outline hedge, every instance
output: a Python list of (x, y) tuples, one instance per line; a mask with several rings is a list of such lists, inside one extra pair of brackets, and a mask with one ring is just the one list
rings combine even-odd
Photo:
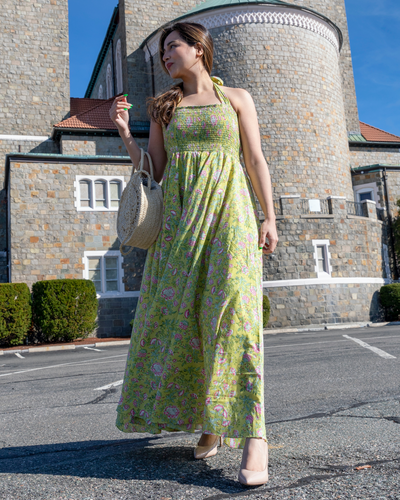
[(399, 320), (400, 312), (400, 283), (394, 283), (392, 284), (385, 285), (380, 288), (380, 294), (379, 296), (381, 304), (385, 310), (385, 317), (386, 321), (395, 321)]
[(27, 283), (4, 283), (0, 285), (0, 345), (11, 346), (22, 345), (27, 337), (32, 320), (31, 294)]
[(37, 340), (45, 342), (66, 342), (88, 337), (98, 326), (96, 320), (98, 305), (95, 286), (91, 280), (81, 279), (58, 279), (38, 281), (32, 285), (32, 299), (33, 319)]

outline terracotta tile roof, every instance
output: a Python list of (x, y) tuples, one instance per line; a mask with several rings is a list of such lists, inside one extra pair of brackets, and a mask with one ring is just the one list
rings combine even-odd
[(74, 111), (79, 110), (77, 114), (72, 116), (72, 111), (70, 117), (54, 125), (54, 127), (61, 128), (91, 129), (118, 130), (116, 126), (109, 116), (109, 109), (110, 109), (115, 97), (106, 100), (102, 99), (80, 98), (72, 98), (76, 101), (78, 99), (82, 101), (82, 103), (74, 103)]
[(71, 117), (86, 111), (98, 104), (104, 102), (104, 99), (81, 98), (75, 98), (71, 97), (70, 100), (70, 115)]
[(362, 136), (369, 142), (400, 142), (400, 137), (389, 133), (360, 121), (360, 128)]

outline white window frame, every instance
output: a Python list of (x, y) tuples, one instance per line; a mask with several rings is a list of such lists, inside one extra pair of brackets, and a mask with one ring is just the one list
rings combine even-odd
[[(116, 181), (121, 182), (121, 195), (126, 186), (126, 184), (123, 176), (92, 176), (76, 175), (76, 179), (74, 182), (75, 208), (76, 206), (77, 211), (103, 211), (118, 211), (118, 207), (110, 207), (111, 202), (110, 183), (112, 181)], [(106, 182), (106, 207), (95, 207), (95, 181), (100, 181), (98, 180)], [(89, 183), (91, 206), (87, 207), (82, 207), (80, 201), (80, 181), (83, 180), (88, 181)]]
[(117, 82), (116, 86), (117, 88), (117, 94), (122, 93), (123, 89), (123, 85), (122, 64), (122, 57), (121, 40), (119, 39), (117, 43), (115, 57), (116, 78)]
[(103, 95), (103, 86), (101, 85), (99, 86), (98, 95), (98, 99), (102, 99), (104, 98)]
[[(315, 266), (315, 271), (317, 274), (317, 278), (332, 278), (332, 268), (330, 263), (331, 255), (328, 248), (330, 244), (329, 240), (325, 239), (323, 240), (311, 240), (314, 247), (314, 251), (313, 254), (316, 265)], [(319, 271), (318, 261), (317, 246), (323, 246), (323, 250), (325, 259), (327, 266), (328, 272)]]
[(360, 202), (360, 196), (358, 195), (365, 193), (372, 192), (372, 201), (376, 202), (378, 208), (382, 208), (381, 207), (378, 200), (379, 199), (378, 192), (378, 188), (376, 183), (374, 182), (375, 183), (360, 184), (362, 185), (353, 186), (354, 196), (356, 202)]
[[(126, 295), (130, 292), (125, 292), (124, 282), (123, 284), (124, 271), (122, 265), (124, 258), (118, 250), (107, 250), (103, 251), (84, 251), (83, 264), (84, 264), (83, 277), (85, 279), (90, 280), (89, 275), (89, 257), (101, 257), (101, 292), (97, 292), (97, 297), (117, 297), (122, 295)], [(118, 271), (119, 275), (118, 284), (118, 291), (112, 291), (106, 292), (105, 289), (106, 284), (105, 261), (105, 257), (118, 257)]]
[(111, 64), (108, 64), (106, 72), (106, 81), (107, 99), (113, 97), (112, 82), (112, 71)]

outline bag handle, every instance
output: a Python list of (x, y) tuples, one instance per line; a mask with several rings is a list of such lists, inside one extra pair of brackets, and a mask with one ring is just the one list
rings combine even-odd
[[(148, 177), (147, 188), (148, 192), (150, 192), (151, 188), (151, 184), (154, 179), (154, 169), (152, 159), (149, 153), (141, 148), (141, 157), (139, 167), (137, 171), (137, 172)], [(150, 173), (146, 170), (144, 170), (144, 155), (146, 155), (148, 159), (150, 169)]]

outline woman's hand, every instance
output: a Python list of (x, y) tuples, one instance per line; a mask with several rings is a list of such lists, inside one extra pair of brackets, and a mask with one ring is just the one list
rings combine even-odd
[[(115, 124), (121, 132), (122, 131), (129, 130), (129, 109), (133, 106), (127, 102), (126, 97), (123, 95), (115, 98), (113, 103), (109, 111), (110, 118)], [(128, 108), (125, 112), (124, 108)]]
[[(275, 250), (278, 240), (276, 225), (275, 221), (267, 219), (262, 222), (260, 229), (259, 240), (259, 248), (263, 247), (263, 254), (271, 254)], [(267, 238), (269, 243), (266, 243), (266, 238)]]

